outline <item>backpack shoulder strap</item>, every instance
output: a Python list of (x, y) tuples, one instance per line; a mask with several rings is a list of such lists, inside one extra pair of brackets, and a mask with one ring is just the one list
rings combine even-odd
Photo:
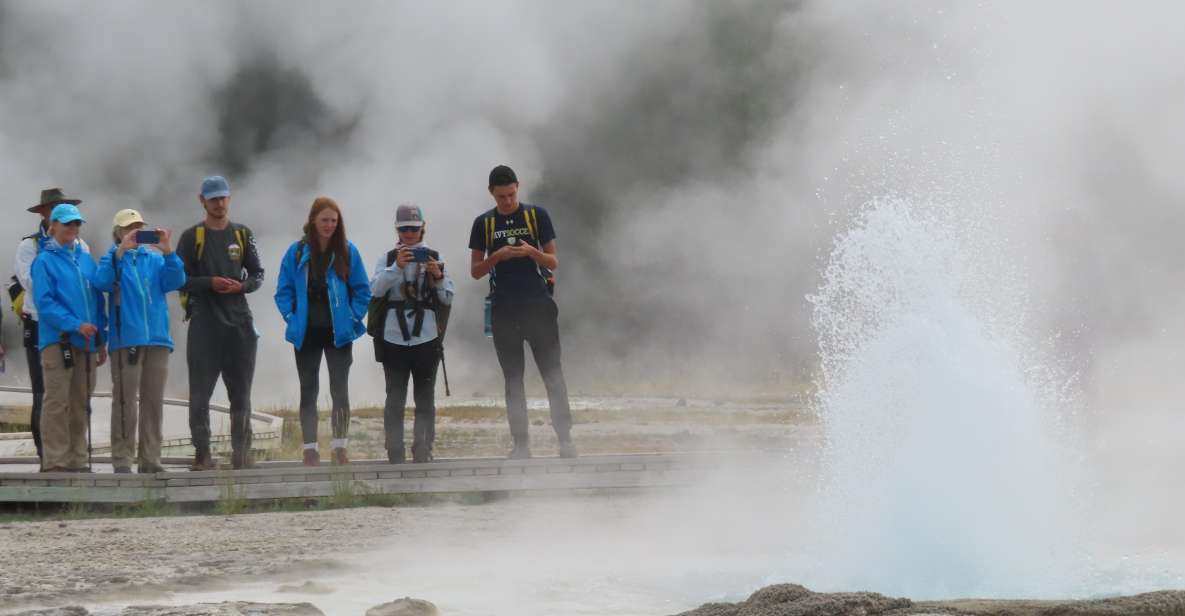
[(303, 254), (305, 243), (303, 240), (299, 240), (295, 253), (295, 261), (294, 265), (298, 268), (300, 264)]
[(200, 261), (202, 258), (204, 250), (205, 232), (206, 230), (204, 224), (200, 223), (195, 227), (195, 252), (197, 260)]
[(524, 219), (527, 225), (530, 237), (537, 242), (539, 242), (538, 226), (537, 219), (536, 208), (533, 206), (528, 206), (524, 205)]
[(398, 251), (393, 249), (387, 253), (386, 260), (386, 264), (388, 268), (393, 264), (394, 264), (397, 258)]
[(485, 250), (487, 254), (491, 251), (496, 223), (496, 217), (494, 213), (491, 213), (484, 217), (485, 229)]

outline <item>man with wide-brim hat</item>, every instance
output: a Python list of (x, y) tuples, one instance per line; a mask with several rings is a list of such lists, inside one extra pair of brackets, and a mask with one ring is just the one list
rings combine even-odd
[[(14, 259), (14, 274), (9, 285), (9, 291), (15, 312), (22, 318), (23, 338), (33, 397), (31, 420), (31, 430), (38, 456), (42, 458), (43, 450), (40, 426), (44, 388), (43, 376), (38, 347), (38, 312), (33, 298), (31, 270), (33, 261), (49, 239), (49, 219), (54, 207), (60, 204), (78, 205), (82, 201), (67, 196), (62, 189), (54, 187), (42, 190), (36, 205), (28, 206), (27, 211), (41, 215), (41, 221), (37, 232), (23, 238), (19, 244)], [(80, 239), (83, 250), (89, 253), (89, 247)]]
[[(66, 204), (77, 205), (81, 204), (81, 200), (67, 197), (64, 193), (61, 188), (49, 188), (41, 191), (40, 199), (38, 204), (26, 208), (29, 212), (42, 214), (44, 220), (48, 220), (49, 216), (52, 211), (53, 207), (59, 204)], [(49, 211), (42, 211), (47, 207)]]

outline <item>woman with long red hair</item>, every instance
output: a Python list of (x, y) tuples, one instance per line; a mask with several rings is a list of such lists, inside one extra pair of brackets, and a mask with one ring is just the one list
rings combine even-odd
[(332, 198), (322, 196), (315, 199), (304, 227), (304, 237), (291, 245), (282, 260), (275, 296), (276, 306), (287, 323), (286, 339), (294, 345), (300, 389), (300, 415), (304, 447), (303, 464), (316, 467), (320, 462), (317, 446), (319, 375), (322, 355), (326, 359), (329, 375), (332, 410), (332, 460), (334, 464), (348, 464), (347, 441), (350, 411), (348, 395), (348, 377), (352, 359), (352, 342), (366, 332), (365, 319), (371, 294), (366, 270), (356, 246), (347, 240), (344, 222), (340, 208)]

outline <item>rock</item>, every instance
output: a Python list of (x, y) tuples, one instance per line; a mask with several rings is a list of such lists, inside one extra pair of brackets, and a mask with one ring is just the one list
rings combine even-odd
[(797, 584), (780, 584), (761, 589), (753, 593), (746, 601), (736, 604), (712, 603), (681, 614), (678, 616), (844, 616), (853, 615), (868, 616), (892, 614), (896, 611), (910, 608), (912, 603), (909, 599), (888, 597), (875, 593), (860, 592), (854, 593), (816, 593)]
[(675, 404), (676, 408), (684, 408), (688, 406), (688, 401), (683, 398), (679, 398)]
[(186, 606), (130, 606), (119, 612), (117, 616), (324, 616), (323, 612), (309, 603), (261, 603), (238, 601), (229, 601), (220, 603), (204, 603)]
[(298, 585), (283, 585), (278, 588), (276, 592), (283, 593), (320, 594), (329, 594), (335, 591), (326, 585), (310, 580)]
[(427, 601), (407, 597), (367, 609), (366, 616), (438, 616), (439, 613), (435, 605)]
[(532, 424), (536, 426), (543, 426), (545, 422), (541, 419), (535, 419), (537, 420), (533, 420)]
[(1092, 600), (1050, 601), (1028, 600), (964, 600), (913, 602), (903, 598), (892, 598), (869, 592), (835, 593), (817, 593), (796, 584), (778, 584), (755, 591), (744, 603), (710, 603), (676, 616), (895, 616), (947, 614), (965, 616), (1126, 616), (1134, 614), (1145, 616), (1185, 616), (1185, 591), (1160, 591), (1131, 596)]
[(88, 616), (89, 612), (84, 608), (80, 606), (66, 606), (64, 607), (16, 612), (11, 616)]

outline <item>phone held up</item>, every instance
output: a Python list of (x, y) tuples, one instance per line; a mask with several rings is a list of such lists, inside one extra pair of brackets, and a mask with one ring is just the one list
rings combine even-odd
[(137, 230), (135, 238), (138, 244), (148, 244), (152, 245), (159, 244), (160, 240), (160, 234), (158, 231), (150, 230)]

